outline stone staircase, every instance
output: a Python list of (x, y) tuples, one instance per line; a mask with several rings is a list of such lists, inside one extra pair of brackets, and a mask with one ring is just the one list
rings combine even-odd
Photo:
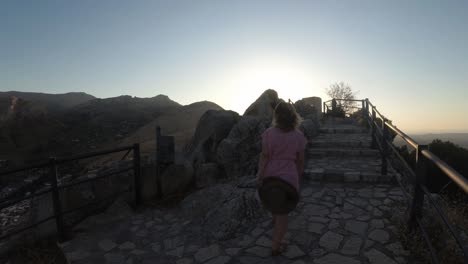
[(334, 119), (330, 118), (325, 120), (320, 132), (319, 136), (315, 138), (308, 144), (307, 151), (308, 160), (306, 165), (305, 174), (306, 179), (314, 181), (327, 182), (356, 182), (385, 183), (390, 182), (394, 174), (393, 168), (389, 168), (387, 175), (381, 175), (381, 158), (379, 150), (371, 148), (372, 140), (370, 132), (365, 127), (359, 126), (352, 118), (338, 119)]

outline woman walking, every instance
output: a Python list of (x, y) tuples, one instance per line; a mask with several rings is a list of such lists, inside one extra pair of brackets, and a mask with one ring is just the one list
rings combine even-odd
[(280, 255), (286, 248), (286, 244), (282, 241), (287, 230), (288, 222), (288, 213), (292, 211), (297, 205), (299, 198), (299, 185), (302, 175), (304, 167), (304, 151), (307, 141), (302, 132), (298, 131), (298, 126), (301, 120), (292, 104), (282, 101), (274, 108), (273, 126), (267, 129), (262, 135), (262, 150), (259, 160), (257, 178), (259, 185), (259, 195), (264, 206), (272, 213), (274, 226), (273, 230), (272, 247), (272, 256)]

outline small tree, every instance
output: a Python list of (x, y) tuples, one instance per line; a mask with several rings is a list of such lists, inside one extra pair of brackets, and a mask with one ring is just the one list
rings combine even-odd
[[(325, 93), (332, 99), (338, 99), (355, 100), (355, 96), (357, 95), (357, 92), (354, 92), (349, 85), (344, 83), (345, 82), (338, 82), (340, 83), (335, 83), (330, 85), (330, 87), (325, 89)], [(351, 101), (347, 101), (337, 100), (337, 104), (338, 108), (345, 112), (345, 113), (350, 114), (354, 105), (355, 105), (355, 102)]]

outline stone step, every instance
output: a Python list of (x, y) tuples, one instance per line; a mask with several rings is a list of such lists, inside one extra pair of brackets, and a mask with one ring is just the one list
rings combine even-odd
[(358, 134), (367, 133), (369, 132), (368, 129), (362, 127), (356, 126), (337, 126), (335, 127), (321, 127), (319, 130), (320, 133), (325, 134)]
[(305, 166), (306, 169), (310, 169), (319, 168), (333, 170), (340, 170), (352, 172), (353, 171), (363, 171), (380, 172), (382, 163), (380, 158), (372, 157), (349, 157), (345, 158), (335, 157), (327, 157), (325, 158), (310, 158), (306, 161)]
[(372, 143), (373, 142), (369, 139), (356, 140), (340, 139), (320, 139), (319, 138), (312, 140), (308, 145), (311, 149), (316, 148), (370, 148)]
[(338, 157), (380, 157), (379, 151), (375, 149), (365, 148), (353, 148), (355, 149), (347, 148), (333, 148), (308, 148), (307, 153), (309, 158), (313, 158)]
[(351, 171), (335, 169), (330, 169), (317, 168), (313, 169), (304, 169), (304, 178), (309, 181), (330, 182), (355, 182), (378, 183), (386, 183), (391, 182), (394, 177), (392, 172), (387, 173), (387, 175), (383, 175), (379, 172), (367, 171)]

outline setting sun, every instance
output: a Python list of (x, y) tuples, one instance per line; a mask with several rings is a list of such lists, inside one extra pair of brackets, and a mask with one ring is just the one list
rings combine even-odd
[(295, 101), (304, 97), (304, 94), (313, 94), (306, 92), (315, 86), (313, 82), (312, 73), (308, 71), (306, 67), (293, 64), (287, 61), (265, 61), (259, 62), (252, 62), (239, 67), (236, 71), (231, 72), (229, 78), (231, 82), (230, 87), (236, 91), (235, 95), (231, 100), (232, 105), (234, 105), (236, 110), (241, 111), (246, 109), (250, 103), (258, 97), (258, 95), (267, 89), (272, 89), (276, 90), (281, 98), (288, 99)]

